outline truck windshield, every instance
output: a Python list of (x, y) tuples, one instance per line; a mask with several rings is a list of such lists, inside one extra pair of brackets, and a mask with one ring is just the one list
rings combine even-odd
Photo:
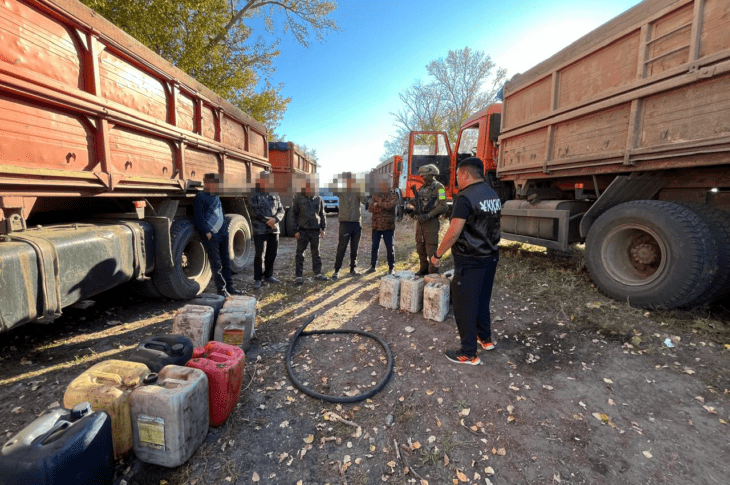
[(478, 142), (479, 128), (478, 126), (464, 128), (461, 133), (459, 144), (457, 148), (457, 152), (460, 159), (476, 155)]
[(444, 168), (448, 169), (449, 152), (446, 139), (443, 134), (418, 134), (413, 138), (412, 155), (411, 175), (418, 175), (418, 168), (423, 165), (430, 164), (435, 164), (440, 170)]

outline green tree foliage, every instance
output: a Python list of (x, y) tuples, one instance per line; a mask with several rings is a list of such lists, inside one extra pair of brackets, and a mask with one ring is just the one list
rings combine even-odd
[(500, 86), (505, 82), (506, 70), (497, 67), (487, 54), (466, 47), (461, 50), (449, 51), (447, 56), (430, 62), (425, 68), (431, 79), (425, 83), (419, 80), (399, 94), (402, 105), (398, 111), (389, 113), (394, 117), (395, 134), (384, 143), (385, 152), (381, 158), (381, 162), (393, 155), (402, 155), (408, 151), (408, 139), (410, 131), (446, 131), (451, 142), (455, 142), (460, 128), (469, 116), (493, 103)]
[(268, 29), (272, 29), (275, 15), (280, 14), (286, 17), (286, 30), (291, 31), (299, 42), (305, 45), (309, 35), (315, 34), (318, 40), (329, 30), (338, 30), (337, 24), (327, 17), (336, 7), (336, 3), (319, 0), (285, 0), (278, 2), (255, 0), (233, 4), (226, 0), (81, 0), (87, 5), (140, 41), (149, 48), (255, 118), (265, 123), (271, 131), (278, 126), (291, 99), (281, 96), (282, 84), (271, 84), (270, 77), (274, 70), (273, 61), (279, 53), (276, 42), (268, 44), (260, 38), (252, 40), (252, 29), (243, 21), (256, 15), (263, 16)]

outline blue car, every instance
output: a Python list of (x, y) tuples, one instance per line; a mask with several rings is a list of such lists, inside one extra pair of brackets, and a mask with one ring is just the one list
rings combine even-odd
[(339, 200), (338, 196), (335, 196), (332, 192), (326, 191), (321, 191), (319, 196), (323, 199), (324, 209), (325, 213), (339, 212)]

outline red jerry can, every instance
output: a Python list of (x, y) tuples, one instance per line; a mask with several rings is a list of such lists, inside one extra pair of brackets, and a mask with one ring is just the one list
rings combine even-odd
[(210, 426), (218, 426), (224, 423), (227, 419), (238, 401), (242, 383), (245, 360), (244, 351), (238, 347), (210, 340), (204, 347), (196, 348), (193, 353), (193, 357), (185, 366), (202, 370), (207, 375), (209, 384), (209, 400)]

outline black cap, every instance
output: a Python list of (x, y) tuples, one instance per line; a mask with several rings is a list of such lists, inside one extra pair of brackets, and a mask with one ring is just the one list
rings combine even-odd
[(83, 417), (92, 412), (91, 404), (88, 402), (82, 402), (77, 404), (72, 408), (71, 413), (71, 421), (75, 421)]
[(150, 373), (143, 379), (143, 383), (144, 385), (148, 385), (155, 384), (158, 380), (158, 374), (156, 373)]

